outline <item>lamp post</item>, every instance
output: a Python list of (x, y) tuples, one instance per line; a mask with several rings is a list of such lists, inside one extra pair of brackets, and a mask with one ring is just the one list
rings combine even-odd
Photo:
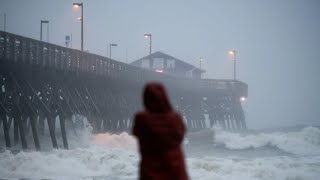
[[(49, 21), (47, 20), (41, 20), (41, 21), (40, 25), (41, 23), (40, 28), (40, 39), (42, 42), (42, 31), (43, 33), (42, 26), (44, 24), (49, 24)], [(48, 25), (47, 28), (47, 38), (49, 36), (48, 33)], [(48, 38), (47, 39), (48, 41)]]
[(234, 63), (234, 80), (236, 80), (236, 51), (235, 50), (231, 50), (230, 52), (229, 50), (229, 55), (231, 55), (233, 59)]
[(144, 34), (145, 39), (146, 38), (149, 38), (149, 53), (151, 59), (152, 47), (152, 34)]
[(200, 65), (199, 63), (200, 70), (203, 70), (201, 69), (202, 67), (202, 63), (203, 59), (204, 58), (200, 57), (199, 61)]
[(6, 32), (6, 13), (4, 11), (4, 32)]
[(109, 50), (110, 54), (109, 52), (109, 57), (111, 60), (111, 47), (114, 46), (118, 46), (118, 44), (111, 43), (110, 45), (109, 43)]
[(81, 21), (81, 51), (83, 51), (83, 3), (73, 3), (73, 7), (76, 8), (82, 7), (81, 8), (81, 15), (79, 20)]
[(202, 69), (202, 64), (203, 58), (201, 56), (199, 60), (200, 74), (200, 78), (201, 80), (202, 71), (201, 73)]

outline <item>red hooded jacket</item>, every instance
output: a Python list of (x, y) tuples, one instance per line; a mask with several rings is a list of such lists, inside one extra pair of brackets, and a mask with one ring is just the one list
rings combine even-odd
[(184, 157), (181, 147), (181, 143), (185, 132), (185, 127), (179, 114), (173, 111), (164, 88), (160, 83), (148, 83), (145, 87), (143, 96), (144, 100), (145, 111), (136, 113), (133, 128), (133, 134), (138, 138), (141, 157), (140, 166), (140, 180), (187, 180), (188, 178), (185, 166)]

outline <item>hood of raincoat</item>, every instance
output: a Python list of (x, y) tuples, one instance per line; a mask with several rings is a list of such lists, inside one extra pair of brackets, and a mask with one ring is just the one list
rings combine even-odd
[(173, 110), (170, 103), (165, 89), (163, 85), (159, 83), (155, 82), (152, 83), (149, 83), (145, 85), (143, 96), (143, 100), (145, 108), (148, 111), (158, 113), (165, 113)]

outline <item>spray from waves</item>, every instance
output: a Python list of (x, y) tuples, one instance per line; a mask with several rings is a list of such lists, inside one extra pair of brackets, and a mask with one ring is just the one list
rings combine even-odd
[(21, 152), (15, 155), (12, 154), (8, 151), (0, 154), (0, 177), (5, 178), (13, 178), (50, 179), (79, 179), (89, 177), (111, 177), (123, 177), (124, 179), (128, 179), (136, 177), (136, 173), (138, 157), (136, 153), (127, 149), (115, 149), (96, 146), (93, 145), (89, 148), (79, 148), (71, 150), (55, 150), (48, 152)]
[[(72, 118), (73, 123), (67, 123), (66, 126), (67, 126), (66, 130), (69, 148), (71, 149), (80, 148), (87, 148), (94, 144), (104, 146), (109, 148), (111, 147), (115, 148), (116, 147), (127, 146), (131, 146), (135, 147), (135, 139), (124, 132), (118, 136), (119, 135), (114, 135), (109, 133), (101, 134), (93, 134), (93, 129), (85, 117), (80, 115), (74, 115)], [(47, 124), (45, 122), (44, 134), (39, 134), (39, 138), (41, 149), (41, 151), (49, 151), (53, 150), (52, 142)], [(28, 133), (26, 136), (26, 140), (28, 145), (28, 150), (31, 151), (35, 150), (34, 141), (32, 133)], [(56, 137), (59, 148), (63, 149), (64, 147), (60, 128), (56, 128)], [(0, 151), (5, 149), (5, 142), (3, 141), (4, 137), (3, 132), (1, 127), (0, 129)], [(9, 149), (15, 152), (19, 152), (21, 148), (21, 144), (19, 142), (13, 144), (13, 147)], [(14, 135), (13, 128), (11, 128), (10, 136), (11, 138), (11, 142), (13, 142), (13, 137)], [(59, 120), (57, 116), (56, 121), (56, 127), (60, 127)]]
[[(78, 119), (81, 123), (81, 126), (76, 128), (69, 127), (67, 133), (69, 146), (70, 150), (64, 150), (59, 130), (57, 129), (57, 136), (58, 146), (62, 149), (54, 150), (52, 147), (50, 135), (47, 133), (40, 137), (41, 146), (42, 152), (30, 151), (25, 152), (21, 151), (19, 153), (15, 154), (8, 150), (0, 154), (0, 178), (17, 179), (25, 178), (34, 179), (93, 179), (89, 177), (110, 177), (102, 179), (117, 179), (117, 177), (122, 177), (122, 179), (135, 179), (137, 174), (137, 169), (138, 155), (136, 152), (136, 140), (131, 136), (125, 132), (118, 135), (106, 133), (94, 135), (92, 132), (92, 128), (84, 117), (73, 117)], [(27, 137), (28, 144), (32, 145), (32, 136)]]
[(223, 145), (227, 148), (233, 150), (238, 149), (257, 148), (265, 146), (274, 146), (286, 152), (298, 155), (320, 155), (320, 129), (315, 127), (306, 127), (296, 132), (276, 132), (268, 133), (246, 134), (235, 133), (223, 131), (220, 129), (214, 129), (215, 133), (215, 143), (218, 144)]
[[(0, 153), (0, 178), (9, 179), (21, 179), (25, 178), (34, 179), (66, 179), (70, 180), (81, 179), (101, 179), (105, 180), (114, 179), (137, 179), (138, 173), (138, 169), (139, 155), (136, 150), (137, 148), (136, 141), (133, 137), (126, 133), (122, 133), (118, 135), (105, 133), (96, 135), (90, 134), (90, 129), (79, 131), (77, 136), (69, 140), (72, 145), (70, 150), (62, 150), (64, 149), (38, 152), (21, 152), (14, 155), (8, 151)], [(261, 179), (290, 179), (294, 180), (299, 179), (318, 179), (320, 172), (320, 156), (305, 157), (279, 156), (264, 158), (257, 157), (253, 158), (231, 157), (229, 156), (221, 158), (217, 157), (186, 157), (188, 171), (191, 179), (202, 179), (206, 180), (215, 179), (252, 179), (256, 180)], [(245, 148), (257, 141), (258, 138), (264, 134), (248, 135), (244, 136), (234, 133), (230, 133), (221, 131), (217, 133), (217, 139), (223, 143), (228, 141), (229, 145), (232, 145), (230, 138), (246, 138), (246, 136), (253, 136), (251, 144), (247, 139), (247, 145), (240, 146), (233, 143), (234, 148)], [(300, 136), (305, 133), (316, 134), (309, 131), (318, 131), (315, 129), (306, 128), (298, 132), (296, 136)], [(290, 133), (279, 133), (287, 136), (294, 136)], [(268, 136), (277, 136), (277, 133), (269, 133)], [(256, 147), (262, 146), (264, 143), (257, 144)]]
[[(136, 179), (137, 175), (137, 165), (139, 158), (136, 149), (136, 140), (131, 136), (124, 132), (118, 135), (106, 133), (94, 135), (91, 133), (92, 127), (85, 125), (84, 128), (75, 132), (69, 132), (68, 141), (69, 139), (70, 150), (59, 149), (55, 150), (51, 148), (51, 150), (39, 152), (33, 151), (24, 152), (22, 151), (16, 154), (12, 154), (10, 151), (6, 151), (0, 154), (0, 178), (17, 179), (25, 178), (34, 179), (120, 179)], [(42, 141), (48, 140), (47, 146), (52, 147), (50, 140), (43, 136)]]
[(125, 132), (124, 132), (120, 134), (119, 135), (115, 134), (104, 133), (95, 135), (94, 139), (93, 140), (93, 144), (108, 148), (127, 149), (136, 150), (137, 148), (137, 143), (135, 139), (127, 133)]

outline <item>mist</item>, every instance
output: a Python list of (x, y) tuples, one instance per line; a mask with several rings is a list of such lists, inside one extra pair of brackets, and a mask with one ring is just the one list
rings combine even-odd
[[(148, 54), (147, 42), (143, 37), (143, 33), (153, 33), (153, 51), (162, 51), (196, 66), (199, 66), (199, 58), (204, 57), (203, 67), (206, 71), (204, 78), (225, 79), (231, 79), (233, 75), (233, 63), (227, 52), (232, 49), (237, 50), (237, 79), (249, 84), (249, 97), (244, 105), (247, 123), (249, 128), (264, 128), (303, 125), (320, 125), (320, 98), (319, 94), (320, 90), (319, 72), (320, 62), (319, 44), (320, 36), (320, 4), (318, 0), (301, 1), (303, 0), (264, 1), (246, 0), (241, 2), (232, 0), (220, 1), (203, 0), (199, 1), (172, 1), (168, 0), (160, 1), (139, 0), (135, 1), (116, 0), (106, 1), (100, 0), (92, 1), (84, 0), (84, 47), (86, 51), (106, 56), (109, 43), (116, 43), (120, 45), (112, 50), (113, 59), (123, 62), (129, 63)], [(73, 1), (67, 0), (50, 1), (34, 0), (23, 1), (15, 0), (0, 0), (0, 29), (4, 28), (3, 14), (7, 14), (6, 31), (33, 38), (39, 39), (40, 20), (49, 20), (49, 42), (63, 46), (65, 35), (72, 35), (72, 48), (80, 49), (80, 23), (77, 19), (80, 15), (80, 11), (72, 8)], [(44, 42), (48, 39), (45, 30), (44, 32)]]

